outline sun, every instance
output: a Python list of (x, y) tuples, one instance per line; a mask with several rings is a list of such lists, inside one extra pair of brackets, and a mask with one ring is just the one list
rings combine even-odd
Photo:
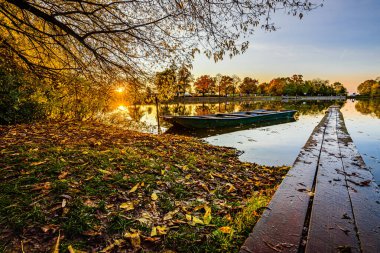
[(123, 91), (125, 90), (124, 87), (119, 87), (114, 90), (119, 93), (125, 92)]
[(127, 107), (123, 105), (120, 105), (116, 108), (121, 111), (126, 111), (127, 109)]

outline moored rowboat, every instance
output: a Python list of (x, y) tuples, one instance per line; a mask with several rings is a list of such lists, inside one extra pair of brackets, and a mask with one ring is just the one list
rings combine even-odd
[(263, 122), (282, 119), (291, 119), (297, 111), (295, 110), (283, 110), (279, 111), (261, 110), (256, 110), (252, 111), (241, 112), (227, 113), (223, 113), (207, 115), (197, 116), (170, 116), (170, 115), (161, 117), (166, 121), (174, 125), (179, 125), (183, 127), (190, 128), (211, 128), (230, 127), (246, 125), (258, 122)]

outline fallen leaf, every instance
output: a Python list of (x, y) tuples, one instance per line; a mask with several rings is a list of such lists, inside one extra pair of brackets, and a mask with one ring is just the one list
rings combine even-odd
[(108, 253), (109, 252), (115, 248), (117, 246), (119, 246), (125, 243), (125, 240), (121, 240), (122, 239), (118, 240), (115, 240), (114, 243), (113, 243), (102, 250), (100, 252)]
[(188, 221), (191, 221), (192, 220), (192, 216), (188, 214), (185, 215), (185, 216)]
[(68, 248), (69, 253), (86, 253), (86, 251), (77, 250), (72, 247), (72, 245), (69, 245)]
[(208, 225), (211, 221), (212, 217), (211, 216), (211, 208), (209, 206), (205, 205), (204, 206), (205, 213), (203, 219), (204, 224)]
[(179, 210), (177, 209), (173, 211), (167, 213), (163, 218), (164, 221), (171, 220), (175, 214), (179, 212)]
[(66, 177), (68, 174), (68, 172), (67, 171), (63, 171), (63, 173), (62, 171), (58, 177), (58, 179), (61, 179), (59, 180), (66, 178)]
[(56, 243), (52, 252), (53, 253), (59, 253), (60, 239), (60, 232), (59, 230), (58, 236), (56, 240)]
[(232, 232), (232, 228), (227, 226), (223, 226), (225, 227), (219, 227), (221, 228), (217, 229), (223, 233), (230, 234)]
[(141, 246), (141, 241), (139, 232), (136, 232), (132, 233), (126, 232), (124, 235), (124, 237), (129, 239), (132, 246), (132, 247), (136, 249), (136, 248), (140, 248)]
[(125, 202), (121, 204), (120, 207), (121, 208), (127, 210), (125, 211), (133, 210), (134, 208), (133, 202)]
[(210, 191), (206, 184), (205, 184), (201, 182), (198, 184), (200, 184), (202, 188), (208, 192)]
[(151, 198), (153, 201), (154, 201), (158, 199), (158, 195), (156, 193), (152, 193)]
[(98, 171), (104, 174), (108, 174), (107, 175), (111, 174), (111, 172), (103, 169), (98, 169)]
[(156, 227), (153, 227), (151, 231), (150, 236), (152, 237), (157, 235), (157, 231)]
[(137, 183), (133, 188), (132, 186), (132, 189), (128, 192), (131, 193), (135, 192), (138, 188), (140, 184), (141, 183)]
[(231, 183), (227, 183), (226, 186), (229, 186), (229, 190), (228, 188), (227, 192), (230, 193), (236, 190), (236, 189)]
[(202, 224), (203, 226), (204, 222), (197, 217), (195, 216), (193, 216), (192, 219), (192, 224), (190, 225)]
[(36, 166), (46, 163), (46, 161), (40, 161), (38, 162), (34, 162), (30, 163), (30, 166)]
[(169, 230), (169, 228), (164, 225), (162, 226), (156, 226), (156, 227), (158, 234), (162, 235), (167, 234), (167, 233)]

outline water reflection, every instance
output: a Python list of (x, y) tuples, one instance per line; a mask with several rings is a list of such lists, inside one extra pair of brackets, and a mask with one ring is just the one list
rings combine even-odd
[(380, 118), (380, 99), (373, 99), (371, 100), (358, 100), (355, 105), (355, 109), (359, 112), (365, 115), (370, 115)]
[[(342, 106), (341, 110), (344, 116), (347, 128), (359, 151), (362, 155), (367, 165), (372, 171), (378, 184), (380, 184), (380, 100), (342, 101), (264, 101), (209, 103), (187, 104), (180, 103), (174, 104), (160, 104), (160, 115), (199, 115), (260, 109), (277, 110), (285, 109), (298, 111), (297, 115), (298, 119), (294, 122), (279, 122), (273, 125), (269, 124), (250, 126), (238, 128), (215, 130), (204, 130), (192, 131), (181, 129), (170, 129), (171, 125), (165, 122), (161, 125), (163, 132), (195, 136), (202, 138), (208, 142), (215, 145), (234, 147), (245, 153), (240, 156), (241, 160), (268, 165), (291, 165), (313, 130), (315, 126), (319, 123), (328, 107), (335, 104)], [(127, 106), (127, 110), (120, 110), (116, 108), (104, 117), (111, 123), (121, 125), (125, 122), (131, 121), (135, 124), (127, 124), (129, 128), (144, 132), (157, 133), (156, 107), (153, 105)]]

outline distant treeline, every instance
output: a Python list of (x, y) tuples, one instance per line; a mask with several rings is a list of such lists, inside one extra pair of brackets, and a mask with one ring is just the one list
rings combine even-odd
[(303, 80), (303, 75), (294, 75), (290, 77), (281, 77), (275, 78), (268, 82), (260, 83), (259, 80), (249, 77), (240, 78), (236, 75), (229, 76), (219, 74), (215, 76), (203, 75), (195, 79), (187, 68), (183, 66), (177, 70), (175, 67), (156, 73), (152, 86), (147, 89), (148, 93), (154, 91), (159, 95), (161, 100), (165, 100), (177, 96), (185, 96), (191, 93), (198, 95), (209, 96), (225, 96), (238, 94), (243, 95), (269, 95), (276, 96), (287, 95), (292, 96), (301, 95), (314, 96), (319, 95), (323, 96), (338, 95), (347, 95), (347, 90), (342, 83), (338, 82), (330, 84), (328, 80), (315, 79), (311, 80)]

